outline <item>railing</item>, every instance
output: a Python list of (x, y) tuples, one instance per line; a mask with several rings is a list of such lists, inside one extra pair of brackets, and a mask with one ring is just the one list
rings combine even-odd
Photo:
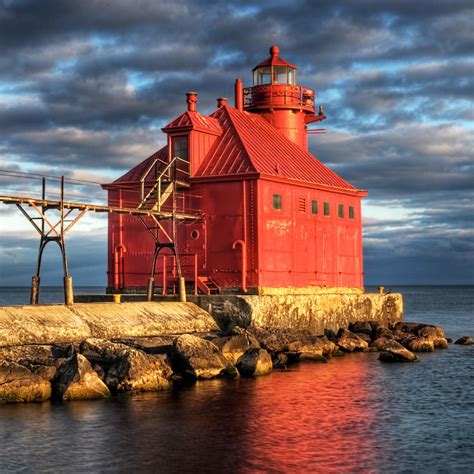
[[(190, 176), (189, 165), (189, 161), (183, 159), (179, 157), (175, 157), (168, 163), (159, 159), (155, 159), (142, 176), (140, 180), (141, 192), (141, 202), (138, 207), (140, 209), (146, 206), (146, 205), (156, 191), (156, 205), (159, 212), (163, 203), (166, 198), (163, 200), (162, 192), (167, 193), (165, 192), (171, 193), (175, 191), (175, 187), (170, 188), (171, 183), (176, 181), (183, 182), (187, 180)], [(154, 169), (156, 169), (156, 180), (147, 192), (146, 181)], [(168, 179), (167, 188), (163, 190), (162, 187), (162, 183), (164, 178)], [(159, 164), (165, 165), (164, 169), (158, 174), (158, 168)]]
[(312, 112), (314, 112), (315, 102), (315, 94), (313, 90), (305, 87), (288, 84), (269, 84), (256, 86), (243, 89), (244, 99), (244, 107), (249, 109), (256, 108), (260, 108), (272, 106), (295, 107), (300, 107)]

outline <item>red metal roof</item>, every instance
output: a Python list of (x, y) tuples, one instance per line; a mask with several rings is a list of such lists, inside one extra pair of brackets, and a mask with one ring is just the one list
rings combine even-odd
[(216, 110), (211, 116), (218, 120), (225, 132), (216, 142), (197, 172), (196, 176), (211, 176), (253, 172), (340, 188), (355, 190), (356, 188), (332, 171), (309, 153), (288, 139), (264, 119), (257, 114), (241, 111), (226, 105)]
[(270, 48), (270, 56), (266, 59), (261, 62), (253, 68), (253, 72), (254, 70), (261, 67), (272, 66), (288, 66), (292, 68), (297, 69), (295, 65), (289, 63), (283, 59), (279, 57), (279, 48), (275, 45)]
[(197, 112), (186, 111), (166, 125), (162, 130), (166, 132), (175, 129), (194, 129), (208, 132), (219, 136), (222, 132), (221, 126), (217, 120), (211, 117), (203, 115)]
[[(219, 129), (221, 133), (194, 176), (198, 177), (213, 176), (226, 176), (238, 174), (257, 173), (294, 180), (350, 190), (356, 190), (356, 188), (328, 168), (312, 155), (287, 138), (264, 119), (257, 114), (241, 111), (226, 105), (217, 109), (210, 117), (206, 117), (206, 123), (213, 123), (214, 130)], [(114, 182), (119, 183), (138, 181), (157, 157), (164, 162), (168, 159), (167, 147), (165, 146)], [(183, 123), (187, 123), (183, 113), (179, 118), (183, 118)], [(177, 118), (170, 123), (177, 122)], [(147, 179), (154, 179), (151, 175)]]

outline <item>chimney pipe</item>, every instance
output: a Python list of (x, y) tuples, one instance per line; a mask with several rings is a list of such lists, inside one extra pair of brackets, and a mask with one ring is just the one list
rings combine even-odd
[(240, 79), (236, 79), (235, 84), (235, 106), (237, 110), (242, 111), (243, 111), (243, 87), (242, 82)]
[(225, 98), (218, 98), (217, 101), (217, 106), (220, 107), (227, 105), (227, 100), (229, 99)]
[(196, 108), (197, 98), (198, 94), (195, 92), (188, 92), (187, 94), (186, 92), (187, 100), (187, 110), (190, 112), (196, 112)]

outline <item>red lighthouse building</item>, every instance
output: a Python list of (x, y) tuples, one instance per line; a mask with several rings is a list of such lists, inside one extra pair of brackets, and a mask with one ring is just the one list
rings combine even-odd
[(235, 82), (235, 107), (228, 105), (226, 99), (218, 99), (218, 108), (208, 116), (196, 111), (197, 93), (187, 93), (187, 109), (162, 129), (167, 135), (167, 145), (114, 182), (106, 186), (111, 204), (127, 207), (134, 206), (162, 213), (163, 219), (152, 215), (140, 219), (134, 216), (111, 214), (109, 218), (108, 289), (112, 292), (140, 292), (152, 282), (156, 289), (165, 293), (175, 286), (178, 275), (183, 276), (189, 289), (209, 294), (213, 292), (242, 292), (256, 293), (267, 288), (349, 287), (361, 288), (363, 284), (361, 217), (361, 198), (368, 193), (354, 187), (324, 165), (308, 151), (308, 125), (325, 119), (321, 106), (316, 114), (314, 90), (297, 84), (297, 68), (282, 59), (276, 46), (272, 46), (269, 57), (253, 69), (253, 87), (243, 88), (240, 79)]

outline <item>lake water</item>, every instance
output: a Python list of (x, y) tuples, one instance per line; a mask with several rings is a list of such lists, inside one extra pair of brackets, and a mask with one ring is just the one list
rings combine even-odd
[[(228, 473), (269, 472), (273, 473), (300, 472), (316, 473), (375, 472), (391, 473), (474, 472), (474, 347), (450, 345), (448, 349), (420, 355), (421, 362), (414, 364), (382, 364), (377, 359), (377, 354), (356, 354), (330, 360), (327, 364), (303, 364), (256, 379), (214, 380), (172, 390), (104, 401), (10, 405), (0, 406), (0, 472), (217, 472)], [(391, 290), (404, 292), (406, 319), (443, 325), (449, 338), (474, 333), (474, 287), (398, 287)], [(27, 300), (19, 300), (20, 290), (5, 295), (4, 288), (0, 293), (0, 304), (28, 302), (28, 292), (22, 291)]]

